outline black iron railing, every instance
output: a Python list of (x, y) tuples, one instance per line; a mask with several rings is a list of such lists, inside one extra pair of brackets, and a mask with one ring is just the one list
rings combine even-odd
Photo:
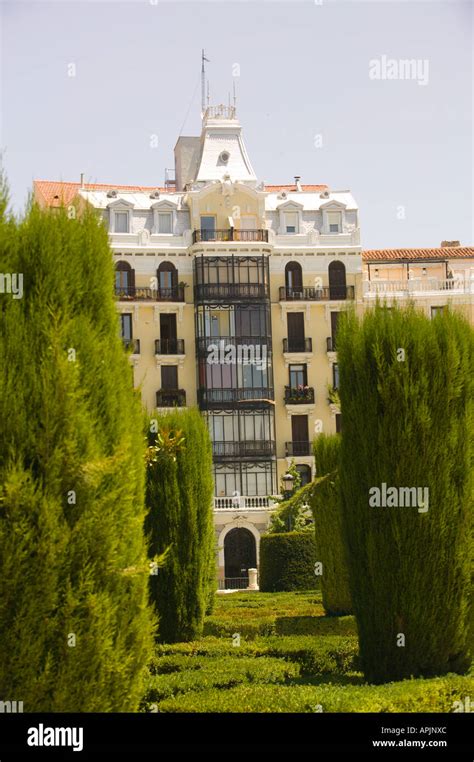
[(124, 346), (127, 350), (132, 350), (132, 354), (140, 354), (140, 340), (138, 339), (122, 339)]
[(194, 286), (194, 296), (196, 301), (207, 300), (218, 300), (223, 299), (227, 300), (252, 299), (264, 299), (269, 297), (268, 287), (262, 284), (253, 283), (228, 283), (226, 284), (202, 284)]
[(263, 229), (241, 230), (237, 230), (233, 228), (223, 229), (210, 230), (202, 229), (194, 230), (192, 238), (193, 244), (201, 242), (228, 242), (232, 241), (257, 242), (268, 242), (268, 230)]
[(283, 352), (288, 353), (308, 352), (312, 352), (312, 338), (304, 338), (296, 337), (298, 338), (283, 339)]
[(213, 441), (213, 456), (218, 459), (221, 458), (233, 458), (231, 457), (246, 458), (271, 457), (275, 455), (275, 443), (267, 440), (255, 440), (251, 441), (242, 441), (238, 442), (226, 441)]
[(201, 405), (231, 405), (236, 404), (273, 402), (274, 396), (274, 392), (273, 388), (254, 388), (240, 389), (236, 388), (224, 389), (202, 389), (198, 390), (198, 400)]
[(316, 301), (339, 300), (354, 299), (354, 286), (350, 285), (348, 286), (326, 286), (318, 288), (316, 287), (302, 287), (296, 288), (280, 287), (279, 292), (280, 301)]
[(202, 337), (196, 339), (196, 351), (199, 356), (205, 357), (217, 350), (219, 354), (224, 353), (224, 359), (230, 351), (234, 351), (237, 359), (241, 356), (243, 364), (269, 360), (271, 356), (271, 337), (239, 336), (220, 336), (218, 337)]
[(160, 389), (156, 394), (156, 403), (157, 407), (182, 407), (186, 405), (186, 394), (185, 390), (175, 389), (176, 390)]
[(314, 388), (309, 386), (295, 387), (285, 386), (285, 391), (284, 400), (285, 404), (307, 404), (314, 403)]
[(184, 302), (184, 286), (177, 286), (175, 287), (154, 289), (146, 287), (115, 287), (115, 294), (120, 301), (163, 301)]
[(185, 347), (183, 339), (155, 339), (155, 354), (160, 355), (181, 355), (185, 354)]
[(286, 457), (293, 456), (308, 456), (312, 455), (312, 443), (308, 441), (294, 441), (290, 442), (286, 442), (285, 445), (286, 453)]

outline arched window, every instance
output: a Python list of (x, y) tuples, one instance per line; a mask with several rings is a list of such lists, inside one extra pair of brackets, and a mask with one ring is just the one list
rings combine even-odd
[(135, 274), (129, 263), (121, 261), (116, 264), (115, 273), (115, 293), (119, 296), (133, 296), (135, 287)]
[(346, 282), (346, 272), (345, 265), (340, 261), (332, 261), (329, 265), (328, 269), (329, 281), (329, 296), (331, 300), (345, 300), (347, 295)]
[(175, 266), (169, 262), (163, 262), (158, 269), (158, 285), (161, 298), (170, 299), (177, 287), (177, 272)]
[(285, 277), (286, 299), (302, 298), (303, 293), (302, 270), (300, 263), (293, 261), (286, 265), (285, 270)]
[(301, 487), (305, 486), (310, 483), (312, 479), (311, 468), (308, 464), (297, 464), (296, 469), (300, 475), (301, 483)]

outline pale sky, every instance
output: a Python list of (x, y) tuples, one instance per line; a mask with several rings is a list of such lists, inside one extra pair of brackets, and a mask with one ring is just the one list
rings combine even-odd
[[(123, 184), (163, 185), (165, 167), (174, 167), (173, 149), (179, 134), (200, 134), (200, 48), (206, 49), (211, 104), (226, 102), (235, 81), (238, 111), (249, 156), (259, 179), (269, 183), (292, 183), (296, 174), (307, 184), (326, 183), (334, 190), (351, 189), (360, 207), (362, 245), (366, 248), (438, 246), (443, 238), (473, 245), (473, 2), (467, 1), (420, 2), (301, 0), (182, 2), (178, 0), (72, 1), (1, 1), (1, 145), (15, 209), (21, 209), (34, 179), (78, 181), (83, 171), (87, 181)], [(395, 74), (399, 60), (417, 60), (416, 79), (372, 79), (369, 74), (384, 63)]]

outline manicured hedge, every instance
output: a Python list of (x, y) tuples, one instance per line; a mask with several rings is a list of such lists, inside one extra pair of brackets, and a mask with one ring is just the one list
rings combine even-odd
[(244, 684), (228, 690), (212, 689), (204, 692), (183, 694), (165, 700), (159, 704), (159, 712), (218, 712), (263, 713), (267, 712), (290, 713), (339, 712), (394, 712), (453, 712), (454, 702), (472, 694), (474, 687), (474, 678), (448, 675), (441, 678), (410, 680), (378, 686), (326, 684), (316, 686), (304, 685), (284, 685)]
[(316, 559), (316, 551), (313, 532), (290, 532), (286, 533), (264, 535), (261, 539), (260, 548), (260, 590), (264, 592), (270, 592), (304, 590), (316, 588), (318, 583), (314, 570)]
[(334, 473), (334, 475), (317, 485), (312, 494), (311, 505), (314, 518), (317, 556), (322, 565), (321, 583), (323, 603), (326, 613), (338, 616), (352, 613), (352, 607), (349, 584), (349, 575), (343, 538), (340, 487), (338, 474), (341, 436), (337, 434), (331, 435), (320, 434), (314, 441), (313, 447), (317, 477), (322, 477)]

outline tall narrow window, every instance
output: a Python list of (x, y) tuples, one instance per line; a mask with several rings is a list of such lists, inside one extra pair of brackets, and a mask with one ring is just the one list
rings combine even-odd
[(341, 212), (327, 212), (328, 221), (329, 233), (338, 233), (342, 232), (342, 225)]
[(300, 365), (289, 365), (289, 384), (292, 389), (307, 385), (307, 367), (304, 363)]
[(120, 316), (120, 334), (121, 338), (125, 341), (129, 341), (133, 338), (132, 325), (132, 314), (128, 313), (122, 313)]
[(298, 233), (298, 216), (297, 212), (284, 212), (284, 218), (285, 232), (288, 234), (293, 234)]
[(169, 390), (176, 390), (178, 387), (178, 366), (161, 366), (162, 389)]
[(129, 212), (115, 212), (114, 221), (114, 229), (115, 233), (129, 233)]
[(165, 213), (158, 213), (158, 232), (161, 234), (172, 234), (172, 214), (169, 212)]

